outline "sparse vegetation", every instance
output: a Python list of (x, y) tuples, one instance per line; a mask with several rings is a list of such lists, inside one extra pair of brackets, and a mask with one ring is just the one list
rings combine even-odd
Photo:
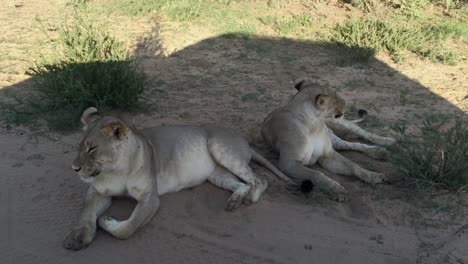
[(442, 6), (445, 8), (444, 12), (448, 12), (452, 9), (463, 9), (466, 5), (467, 2), (463, 0), (350, 0), (351, 4), (355, 7), (365, 12), (371, 13), (379, 9), (385, 8), (394, 13), (407, 16), (409, 18), (425, 17), (425, 11), (432, 8), (436, 6)]
[(148, 0), (140, 1), (134, 0), (129, 3), (126, 1), (112, 0), (109, 4), (107, 10), (110, 12), (117, 12), (124, 15), (135, 16), (144, 16), (153, 13), (158, 13), (162, 12), (164, 14), (170, 19), (174, 21), (190, 21), (200, 16), (202, 9), (206, 8), (207, 0), (197, 0), (193, 1), (189, 0)]
[(467, 28), (462, 24), (454, 22), (446, 22), (435, 24), (436, 25), (418, 21), (396, 22), (396, 17), (392, 20), (379, 20), (375, 19), (357, 20), (349, 20), (343, 24), (337, 25), (332, 39), (337, 42), (343, 45), (370, 48), (377, 52), (382, 51), (389, 52), (397, 61), (400, 56), (400, 52), (406, 50), (410, 51), (422, 57), (448, 64), (455, 64), (459, 57), (455, 52), (448, 49), (444, 46), (446, 40), (451, 37), (467, 36)]
[(215, 24), (215, 30), (221, 34), (225, 34), (246, 35), (244, 36), (252, 35), (256, 33), (256, 25), (250, 21), (242, 19), (245, 14), (241, 13), (235, 12), (223, 6), (221, 10), (219, 10), (213, 15), (213, 19)]
[(77, 9), (72, 21), (58, 28), (58, 38), (50, 40), (57, 44), (55, 57), (53, 61), (40, 62), (29, 70), (32, 92), (26, 99), (17, 99), (19, 103), (11, 104), (5, 108), (11, 118), (18, 122), (29, 122), (38, 117), (45, 118), (51, 128), (62, 130), (69, 130), (75, 128), (78, 123), (79, 117), (83, 110), (90, 106), (94, 106), (104, 110), (110, 108), (129, 109), (142, 107), (142, 100), (141, 96), (144, 88), (144, 75), (137, 62), (118, 40), (101, 30), (88, 20), (79, 14)]
[(261, 21), (266, 25), (271, 25), (276, 32), (281, 35), (287, 35), (293, 33), (295, 33), (300, 30), (310, 28), (312, 25), (312, 17), (306, 14), (303, 14), (294, 16), (282, 18), (274, 18), (268, 17)]
[(194, 19), (200, 15), (200, 10), (204, 1), (202, 0), (190, 1), (192, 0), (183, 0), (179, 1), (167, 1), (163, 4), (162, 9), (167, 15), (167, 16), (173, 20), (180, 21), (188, 21)]
[(351, 0), (352, 5), (364, 11), (369, 12), (375, 11), (379, 7), (386, 6), (395, 9), (397, 13), (405, 15), (409, 17), (418, 17), (422, 16), (424, 9), (430, 4), (430, 0), (370, 0)]
[(418, 190), (423, 191), (434, 188), (441, 188), (453, 191), (459, 191), (466, 187), (468, 183), (468, 126), (461, 120), (456, 120), (453, 125), (448, 123), (447, 118), (436, 116), (430, 116), (425, 119), (417, 131), (418, 135), (408, 134), (405, 125), (402, 124), (394, 126), (394, 130), (398, 135), (396, 144), (390, 148), (390, 158), (399, 168), (404, 175), (406, 180), (410, 186)]

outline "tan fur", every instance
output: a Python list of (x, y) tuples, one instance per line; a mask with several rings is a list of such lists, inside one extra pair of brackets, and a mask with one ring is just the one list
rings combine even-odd
[[(332, 145), (335, 150), (349, 150), (361, 152), (375, 159), (383, 160), (386, 159), (386, 149), (380, 146), (389, 146), (396, 142), (394, 138), (384, 137), (369, 132), (361, 128), (355, 124), (363, 120), (347, 120), (342, 117), (340, 118), (328, 118), (324, 120), (329, 129), (329, 134), (332, 140)], [(352, 133), (362, 139), (377, 145), (370, 145), (357, 142), (351, 142), (343, 140), (337, 135), (344, 136)]]
[(343, 116), (345, 108), (345, 102), (334, 90), (325, 85), (305, 81), (301, 81), (295, 85), (298, 92), (285, 106), (270, 113), (262, 126), (262, 135), (266, 142), (272, 146), (280, 155), (279, 167), (285, 174), (299, 180), (310, 180), (317, 186), (335, 195), (336, 199), (341, 201), (347, 199), (346, 191), (338, 182), (327, 177), (321, 172), (307, 167), (316, 163), (334, 173), (349, 175), (353, 175), (368, 183), (374, 184), (382, 182), (384, 174), (370, 171), (362, 168), (339, 154), (336, 150), (355, 150), (362, 151), (374, 157), (379, 156), (383, 148), (357, 143), (347, 142), (337, 137), (327, 125), (334, 126), (335, 128), (353, 132), (374, 142), (391, 144), (394, 140), (377, 136), (361, 129), (352, 121), (345, 120)]
[[(285, 175), (260, 155), (251, 149), (244, 138), (228, 130), (214, 127), (178, 126), (162, 126), (138, 131), (128, 126), (122, 121), (114, 117), (100, 115), (94, 107), (85, 111), (82, 117), (84, 128), (78, 156), (73, 163), (72, 167), (84, 181), (90, 185), (87, 195), (85, 205), (77, 226), (65, 238), (64, 247), (75, 250), (85, 247), (93, 240), (97, 224), (116, 238), (125, 239), (129, 237), (151, 219), (159, 207), (159, 195), (195, 186), (207, 180), (215, 185), (233, 192), (227, 203), (226, 210), (232, 210), (240, 206), (242, 202), (256, 202), (267, 187), (267, 182), (257, 177), (249, 165), (251, 158), (270, 169), (281, 178), (288, 179)], [(137, 200), (138, 204), (128, 220), (120, 221), (101, 214), (111, 205), (111, 196), (127, 195)]]

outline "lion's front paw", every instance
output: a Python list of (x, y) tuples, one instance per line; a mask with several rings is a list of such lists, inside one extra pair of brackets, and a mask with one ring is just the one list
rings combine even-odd
[(94, 237), (95, 233), (91, 228), (84, 227), (80, 227), (74, 229), (67, 234), (63, 243), (64, 248), (71, 250), (78, 250), (82, 249), (86, 247), (90, 244)]
[(383, 146), (389, 146), (394, 144), (395, 142), (396, 144), (396, 140), (395, 138), (385, 137), (381, 137), (376, 144)]
[(376, 148), (366, 152), (371, 157), (377, 160), (381, 160), (383, 161), (387, 160), (388, 156), (388, 152), (385, 148), (377, 147)]
[(99, 226), (103, 229), (108, 232), (115, 237), (119, 239), (128, 239), (131, 235), (131, 233), (127, 232), (127, 229), (124, 221), (119, 221), (111, 217), (107, 216), (103, 216), (98, 219)]

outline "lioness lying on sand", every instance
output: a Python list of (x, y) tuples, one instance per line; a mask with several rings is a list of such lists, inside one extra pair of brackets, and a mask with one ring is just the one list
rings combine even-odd
[[(288, 180), (286, 176), (263, 157), (251, 149), (244, 138), (228, 130), (214, 127), (178, 126), (163, 126), (145, 129), (141, 131), (131, 128), (122, 121), (114, 117), (100, 115), (96, 108), (89, 108), (83, 114), (81, 119), (84, 125), (84, 132), (80, 143), (78, 156), (74, 161), (72, 167), (84, 181), (90, 185), (86, 198), (85, 206), (77, 225), (64, 239), (64, 248), (78, 250), (90, 244), (95, 235), (97, 224), (116, 238), (126, 239), (150, 220), (159, 207), (159, 195), (199, 185), (207, 180), (217, 186), (233, 192), (228, 201), (226, 210), (232, 210), (240, 206), (242, 202), (256, 202), (267, 187), (267, 182), (257, 177), (249, 166), (251, 158), (268, 168), (281, 178)], [(111, 196), (132, 196), (138, 203), (128, 220), (120, 221), (107, 216), (101, 216), (111, 203)]]
[(356, 150), (377, 158), (384, 148), (358, 143), (345, 141), (336, 136), (329, 127), (354, 133), (374, 143), (382, 145), (388, 145), (393, 143), (394, 139), (377, 136), (360, 128), (355, 124), (360, 120), (350, 121), (343, 119), (345, 101), (332, 89), (321, 84), (305, 81), (301, 81), (294, 86), (299, 91), (286, 105), (270, 113), (265, 120), (261, 131), (264, 139), (269, 144), (280, 154), (279, 168), (290, 177), (305, 181), (310, 181), (315, 185), (335, 195), (337, 200), (347, 200), (345, 189), (336, 181), (327, 177), (319, 171), (306, 167), (318, 162), (321, 166), (334, 173), (346, 175), (353, 175), (366, 182), (373, 184), (380, 183), (384, 178), (384, 174), (370, 171), (363, 168), (339, 154), (336, 150)]

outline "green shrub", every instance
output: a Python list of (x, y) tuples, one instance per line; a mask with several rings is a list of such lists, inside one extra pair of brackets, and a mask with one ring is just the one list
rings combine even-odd
[(425, 119), (417, 132), (418, 136), (406, 133), (406, 126), (402, 125), (398, 125), (393, 128), (397, 135), (397, 143), (389, 148), (390, 156), (390, 160), (397, 165), (399, 169), (404, 175), (409, 185), (419, 190), (427, 190), (431, 188), (441, 188), (456, 191), (468, 184), (468, 125), (461, 120), (456, 120), (453, 125), (449, 125), (446, 118), (432, 116)]
[(401, 50), (407, 50), (426, 58), (444, 63), (455, 64), (457, 61), (458, 56), (443, 45), (448, 38), (459, 36), (466, 36), (466, 28), (457, 23), (444, 23), (432, 25), (427, 23), (412, 21), (411, 22), (399, 21), (393, 20), (378, 20), (374, 19), (356, 20), (349, 20), (342, 24), (337, 25), (332, 39), (338, 43), (343, 45), (370, 48), (377, 52), (382, 51), (388, 52), (396, 58)]
[(399, 8), (401, 13), (407, 16), (412, 17), (421, 17), (423, 14), (424, 9), (431, 3), (427, 0), (394, 0), (389, 2), (395, 7)]
[(58, 38), (51, 41), (57, 43), (55, 59), (51, 61), (40, 63), (30, 69), (28, 73), (31, 77), (30, 81), (32, 89), (29, 97), (25, 99), (18, 99), (18, 103), (13, 107), (7, 107), (9, 112), (18, 115), (15, 119), (27, 122), (38, 117), (43, 118), (48, 121), (48, 125), (53, 129), (66, 130), (76, 128), (81, 112), (88, 107), (93, 106), (103, 110), (108, 109), (129, 109), (141, 107), (143, 102), (141, 96), (144, 90), (145, 75), (137, 62), (121, 43), (108, 34), (100, 30), (76, 11), (73, 22), (68, 23), (58, 28)]

